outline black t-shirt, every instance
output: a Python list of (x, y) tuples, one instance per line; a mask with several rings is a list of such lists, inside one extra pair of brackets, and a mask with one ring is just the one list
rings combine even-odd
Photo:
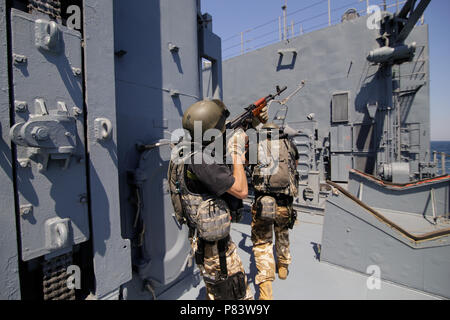
[(200, 164), (188, 164), (187, 167), (188, 170), (195, 175), (195, 179), (188, 178), (187, 183), (190, 190), (195, 193), (206, 193), (211, 194), (218, 197), (222, 196), (233, 185), (235, 180), (230, 169), (227, 165), (215, 164), (207, 164), (204, 163)]
[(191, 172), (194, 176), (194, 178), (190, 177), (185, 177), (187, 186), (190, 191), (199, 194), (210, 194), (221, 198), (226, 201), (231, 210), (234, 211), (242, 207), (242, 200), (236, 198), (226, 192), (231, 188), (235, 181), (231, 167), (225, 164), (209, 164), (203, 163), (195, 165), (192, 157), (192, 163), (187, 165), (187, 170)]

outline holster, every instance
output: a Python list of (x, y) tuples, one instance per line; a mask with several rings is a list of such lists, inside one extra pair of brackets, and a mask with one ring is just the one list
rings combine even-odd
[(211, 281), (207, 280), (210, 290), (216, 300), (238, 300), (244, 298), (246, 294), (245, 276), (243, 272), (239, 272), (223, 280)]
[(205, 249), (205, 244), (212, 245), (217, 245), (217, 249), (219, 257), (220, 268), (219, 277), (221, 279), (226, 279), (228, 273), (226, 261), (226, 253), (228, 249), (228, 244), (230, 239), (229, 235), (224, 238), (220, 240), (212, 242), (205, 240), (201, 238), (198, 239), (197, 248), (195, 252), (195, 260), (197, 265), (204, 265)]

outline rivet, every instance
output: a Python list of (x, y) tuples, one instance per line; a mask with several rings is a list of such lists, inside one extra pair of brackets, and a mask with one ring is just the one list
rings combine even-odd
[(74, 115), (77, 116), (82, 114), (82, 110), (81, 109), (77, 107), (73, 107), (72, 110)]
[(23, 55), (13, 54), (14, 63), (16, 64), (20, 64), (28, 62), (27, 61), (27, 57)]
[(24, 112), (26, 111), (28, 107), (27, 102), (23, 101), (15, 101), (15, 108), (16, 112)]
[(80, 68), (77, 68), (73, 67), (72, 70), (74, 75), (76, 76), (80, 76), (82, 72)]

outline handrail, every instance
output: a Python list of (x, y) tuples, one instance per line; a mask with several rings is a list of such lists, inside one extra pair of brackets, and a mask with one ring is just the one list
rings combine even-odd
[[(328, 8), (319, 14), (291, 21), (291, 23), (284, 28), (286, 35), (282, 29), (281, 16), (227, 37), (221, 42), (224, 44), (231, 40), (235, 39), (232, 43), (224, 47), (222, 53), (224, 60), (233, 57), (258, 49), (266, 45), (293, 38), (294, 37), (320, 28), (324, 26), (330, 26), (341, 22), (341, 16), (337, 19), (331, 20), (331, 13), (354, 7), (364, 6), (366, 8), (356, 11), (360, 16), (364, 16), (368, 14), (369, 6), (375, 5), (387, 10), (399, 10), (401, 5), (405, 4), (407, 0), (398, 0), (384, 1), (380, 0), (374, 1), (368, 1), (356, 0), (343, 6), (336, 8), (331, 7), (333, 0), (320, 0), (310, 5), (301, 8), (289, 13), (286, 13), (286, 17), (291, 17), (295, 15), (317, 6), (322, 5)], [(304, 23), (315, 20), (322, 17), (326, 17), (323, 23), (317, 24), (304, 28)], [(259, 30), (272, 24), (270, 33), (267, 30), (260, 34), (254, 34), (255, 30)], [(266, 40), (253, 45), (254, 41), (265, 38), (266, 36)], [(276, 39), (274, 35), (271, 40), (267, 41), (267, 37), (274, 34), (278, 34)], [(300, 28), (299, 32), (294, 32), (296, 27)], [(231, 53), (228, 50), (235, 48), (235, 51)], [(423, 25), (424, 20), (420, 21)]]
[(344, 195), (376, 217), (377, 219), (386, 224), (393, 229), (400, 233), (405, 237), (417, 243), (432, 240), (450, 235), (450, 228), (448, 228), (431, 232), (418, 236), (410, 233), (392, 221), (385, 217), (380, 213), (367, 205), (354, 196), (346, 190), (337, 184), (331, 181), (327, 181), (327, 183)]
[(440, 182), (446, 180), (450, 180), (450, 175), (444, 175), (433, 178), (402, 184), (395, 183), (384, 181), (374, 176), (360, 171), (355, 169), (351, 169), (350, 172), (362, 176), (375, 183), (379, 185), (381, 185), (390, 189), (401, 189), (427, 184), (427, 183)]

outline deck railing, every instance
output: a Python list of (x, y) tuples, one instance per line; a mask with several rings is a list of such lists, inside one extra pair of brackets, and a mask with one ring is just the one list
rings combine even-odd
[[(378, 6), (381, 10), (393, 12), (398, 12), (406, 1), (396, 0), (385, 0), (380, 2), (380, 0), (347, 0), (347, 3), (343, 5), (344, 0), (319, 0), (314, 3), (291, 12), (288, 11), (287, 0), (285, 0), (285, 6), (282, 7), (282, 15), (271, 20), (235, 34), (222, 40), (222, 55), (224, 60), (241, 55), (276, 42), (287, 41), (292, 38), (328, 26), (340, 23), (343, 15), (350, 9), (354, 9), (359, 16), (364, 16), (371, 12), (371, 6)], [(318, 10), (323, 7), (323, 10), (318, 14), (312, 14), (313, 9)], [(424, 24), (424, 16), (419, 23)]]

